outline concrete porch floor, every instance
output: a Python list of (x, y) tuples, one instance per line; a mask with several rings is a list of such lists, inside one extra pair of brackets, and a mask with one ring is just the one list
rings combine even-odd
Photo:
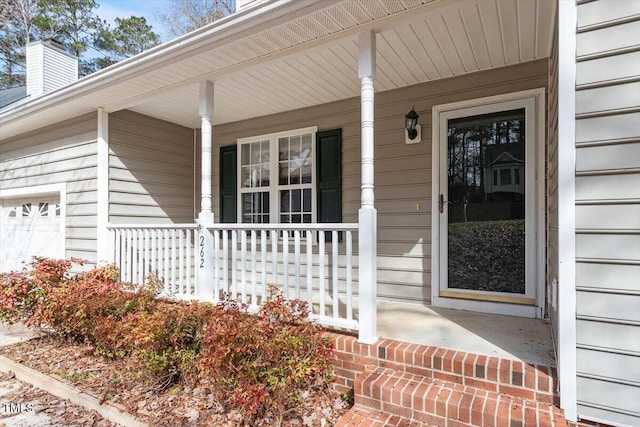
[(385, 338), (425, 345), (441, 347), (503, 358), (515, 359), (527, 363), (556, 366), (550, 325), (543, 320), (422, 306), (411, 304), (384, 302), (378, 302), (377, 318), (378, 336)]

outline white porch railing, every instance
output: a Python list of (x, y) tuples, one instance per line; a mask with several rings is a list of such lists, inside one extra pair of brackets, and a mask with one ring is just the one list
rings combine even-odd
[(122, 281), (138, 284), (142, 284), (148, 274), (155, 273), (164, 285), (164, 293), (180, 299), (193, 299), (197, 294), (195, 259), (197, 255), (194, 250), (199, 228), (194, 224), (172, 224), (170, 225), (112, 225), (108, 226), (113, 244), (113, 260), (120, 270), (120, 277)]
[[(269, 285), (274, 285), (288, 298), (308, 301), (312, 313), (309, 317), (324, 325), (358, 330), (358, 320), (354, 313), (354, 296), (357, 292), (357, 268), (354, 264), (353, 245), (353, 234), (358, 228), (358, 224), (213, 224), (203, 229), (191, 224), (170, 225), (109, 225), (114, 245), (114, 261), (120, 267), (122, 280), (141, 284), (146, 274), (155, 272), (163, 283), (166, 293), (181, 299), (203, 299), (217, 302), (225, 295), (247, 304), (252, 311), (256, 311), (269, 294)], [(207, 266), (211, 266), (206, 275), (197, 274)], [(199, 246), (211, 241), (211, 247)]]

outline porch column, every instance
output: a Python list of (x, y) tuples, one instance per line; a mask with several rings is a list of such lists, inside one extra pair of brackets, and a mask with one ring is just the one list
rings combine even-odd
[(212, 210), (212, 186), (211, 181), (212, 175), (211, 171), (212, 163), (212, 120), (214, 105), (214, 84), (210, 81), (201, 81), (199, 87), (199, 114), (201, 118), (201, 207), (198, 217), (199, 230), (198, 235), (198, 247), (199, 259), (197, 267), (198, 271), (196, 286), (196, 295), (200, 301), (214, 301), (213, 293), (214, 287), (213, 278), (214, 274), (213, 255), (213, 234), (206, 228), (214, 224), (214, 216)]
[(358, 212), (359, 224), (359, 281), (360, 285), (359, 302), (359, 342), (373, 344), (377, 339), (377, 262), (377, 212), (374, 206), (374, 89), (376, 49), (375, 35), (371, 30), (359, 34), (359, 59), (358, 74), (361, 81), (361, 207)]
[(114, 261), (113, 244), (112, 236), (107, 227), (109, 223), (109, 120), (109, 115), (101, 106), (97, 113), (97, 219), (97, 247), (96, 262), (101, 263), (105, 262), (109, 263)]

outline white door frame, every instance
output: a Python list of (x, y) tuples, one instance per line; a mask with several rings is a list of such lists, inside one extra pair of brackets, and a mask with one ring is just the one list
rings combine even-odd
[[(545, 125), (545, 88), (530, 90), (434, 106), (432, 117), (432, 238), (432, 305), (441, 307), (536, 318), (544, 318), (545, 269), (544, 196), (545, 175), (544, 170)], [(448, 213), (446, 206), (443, 213), (439, 213), (439, 194), (445, 194), (440, 186), (446, 185), (446, 179), (441, 179), (444, 172), (442, 157), (447, 155), (441, 148), (441, 140), (446, 138), (446, 120), (454, 118), (524, 107), (533, 109), (533, 121), (527, 119), (526, 124), (527, 134), (533, 134), (534, 144), (527, 144), (526, 155), (528, 159), (533, 159), (534, 165), (527, 174), (525, 182), (527, 192), (532, 191), (534, 203), (526, 206), (526, 234), (535, 236), (527, 247), (526, 281), (531, 284), (529, 293), (525, 296), (533, 299), (534, 305), (525, 305), (503, 302), (471, 300), (441, 296), (441, 273), (446, 270), (446, 256), (441, 256), (441, 247), (447, 241), (440, 238), (446, 231), (446, 221), (442, 221)]]

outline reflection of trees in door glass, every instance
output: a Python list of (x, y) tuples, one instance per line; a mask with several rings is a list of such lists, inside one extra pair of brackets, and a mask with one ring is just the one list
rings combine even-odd
[(524, 293), (524, 257), (525, 239), (524, 230), (525, 182), (525, 109), (514, 110), (450, 120), (448, 124), (448, 161), (447, 178), (448, 182), (449, 264), (449, 287), (497, 292)]

